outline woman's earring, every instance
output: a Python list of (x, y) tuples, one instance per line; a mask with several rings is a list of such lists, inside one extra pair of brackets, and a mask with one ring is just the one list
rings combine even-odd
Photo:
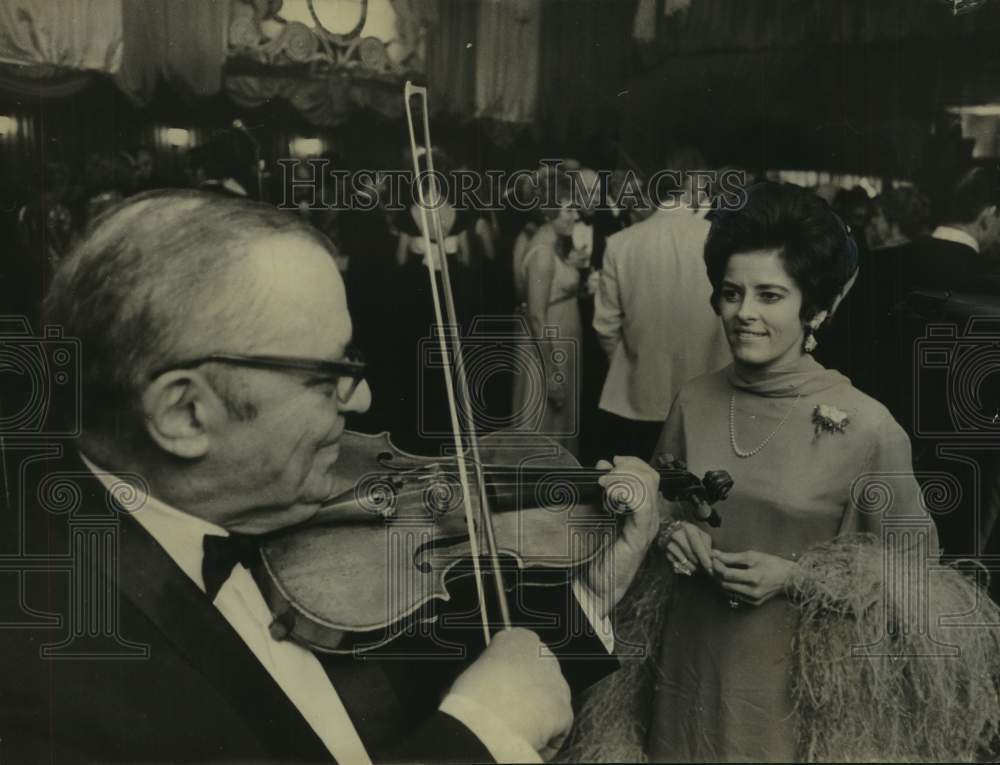
[(812, 326), (807, 324), (805, 330), (806, 335), (803, 347), (804, 353), (813, 353), (815, 350), (818, 344), (814, 334), (815, 330)]

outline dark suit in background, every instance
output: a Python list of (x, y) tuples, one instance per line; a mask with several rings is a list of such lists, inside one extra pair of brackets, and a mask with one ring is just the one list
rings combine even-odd
[[(997, 307), (988, 305), (989, 297), (1000, 295), (1000, 271), (994, 258), (963, 243), (927, 236), (898, 247), (871, 251), (862, 262), (857, 284), (837, 312), (826, 336), (821, 338), (817, 356), (824, 364), (845, 372), (857, 387), (885, 404), (911, 437), (915, 469), (922, 484), (933, 479), (933, 473), (946, 473), (959, 482), (962, 498), (957, 508), (935, 517), (945, 555), (977, 557), (988, 542), (989, 529), (975, 522), (975, 498), (980, 496), (979, 513), (990, 515), (996, 491), (995, 460), (986, 452), (968, 453), (978, 467), (979, 479), (971, 469), (941, 454), (940, 449), (962, 439), (929, 435), (920, 423), (947, 420), (952, 397), (946, 370), (927, 368), (918, 354), (922, 343), (926, 343), (929, 324), (953, 325), (957, 339), (966, 331), (968, 314), (949, 310), (949, 296), (959, 296), (973, 314), (994, 315)], [(982, 405), (989, 408), (991, 396), (984, 387)], [(981, 310), (975, 309), (978, 294)]]

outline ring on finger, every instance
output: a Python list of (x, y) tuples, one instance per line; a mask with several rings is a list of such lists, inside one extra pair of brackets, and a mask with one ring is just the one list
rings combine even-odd
[(678, 520), (674, 520), (668, 524), (660, 531), (658, 539), (661, 547), (665, 548), (676, 532), (682, 525), (682, 521)]
[(694, 571), (694, 567), (687, 561), (683, 561), (671, 560), (674, 572), (678, 574), (682, 574), (688, 576), (692, 575)]

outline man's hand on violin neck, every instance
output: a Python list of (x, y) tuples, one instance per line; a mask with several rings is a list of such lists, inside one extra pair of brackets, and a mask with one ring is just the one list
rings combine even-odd
[(569, 731), (573, 721), (570, 689), (561, 672), (558, 661), (547, 647), (534, 632), (521, 628), (513, 628), (497, 633), (481, 656), (455, 681), (449, 693), (461, 696), (476, 702), (500, 720), (514, 733), (521, 736), (546, 760), (555, 755)]
[(661, 498), (659, 493), (660, 475), (648, 463), (634, 456), (615, 456), (613, 464), (601, 459), (596, 468), (609, 471), (598, 479), (613, 502), (623, 504), (629, 510), (619, 536), (614, 545), (595, 560), (584, 572), (583, 577), (588, 587), (601, 601), (605, 616), (621, 600), (634, 578), (650, 546), (659, 531)]

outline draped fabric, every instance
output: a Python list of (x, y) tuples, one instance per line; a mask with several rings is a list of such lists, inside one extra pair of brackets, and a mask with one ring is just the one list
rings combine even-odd
[(276, 76), (230, 75), (225, 78), (226, 93), (238, 105), (249, 108), (259, 107), (274, 99), (286, 100), (312, 125), (329, 127), (340, 124), (359, 108), (369, 109), (387, 117), (397, 117), (402, 114), (404, 105), (400, 93), (401, 89), (394, 82), (383, 87), (373, 84), (366, 85), (345, 76), (331, 76), (324, 79), (307, 79)]
[(122, 57), (122, 0), (64, 0), (60, 3), (49, 0), (5, 0), (0, 6), (0, 60), (6, 63), (34, 65), (42, 64), (77, 70), (93, 70), (111, 73), (119, 69)]
[[(337, 125), (358, 108), (369, 108), (388, 117), (399, 116), (402, 106), (396, 81), (389, 78), (367, 80), (345, 75), (311, 79), (298, 73), (286, 77), (278, 66), (259, 72), (234, 72), (224, 79), (233, 0), (69, 0), (61, 5), (47, 0), (14, 0), (0, 5), (0, 89), (38, 99), (77, 95), (93, 83), (93, 76), (79, 69), (111, 74), (116, 85), (136, 107), (150, 104), (159, 85), (165, 83), (190, 100), (213, 96), (224, 88), (240, 106), (257, 107), (278, 96), (290, 102), (311, 123), (324, 126)], [(455, 49), (466, 53), (467, 63), (456, 68), (452, 59), (437, 61), (452, 76), (473, 84), (474, 48), (464, 47), (475, 40), (475, 4), (435, 0), (390, 0), (396, 15), (396, 46), (405, 53), (404, 64), (422, 69), (427, 43), (427, 31), (441, 17), (459, 22), (457, 28), (463, 44), (442, 46), (449, 57)], [(465, 113), (471, 113), (471, 87), (447, 91), (470, 95), (462, 100)]]
[(530, 122), (534, 119), (538, 90), (539, 64), (539, 46), (541, 30), (541, 6), (534, 0), (486, 0), (481, 5), (477, 36), (476, 77), (476, 116), (496, 119), (507, 122)]
[(426, 58), (426, 80), (433, 93), (432, 108), (439, 112), (467, 116), (473, 114), (475, 99), (475, 71), (477, 56), (479, 0), (423, 0), (436, 9), (434, 26), (430, 27)]
[[(244, 13), (234, 21), (231, 29), (247, 35), (245, 46), (253, 51), (249, 55), (238, 56), (229, 61), (225, 72), (224, 85), (227, 95), (238, 105), (252, 108), (261, 106), (274, 99), (286, 101), (311, 124), (323, 127), (339, 125), (360, 109), (367, 109), (389, 118), (401, 116), (404, 105), (401, 96), (402, 78), (398, 70), (384, 71), (373, 65), (369, 68), (343, 68), (290, 71), (276, 62), (292, 56), (294, 45), (281, 43), (281, 36), (253, 52), (259, 31), (248, 10), (241, 8)], [(395, 26), (395, 37), (391, 44), (393, 61), (408, 72), (423, 70), (428, 46), (428, 30), (436, 24), (439, 11), (447, 13), (447, 8), (422, 0), (391, 0)], [(315, 45), (315, 35), (299, 23), (304, 40), (302, 48), (307, 52), (298, 61), (308, 60)], [(282, 34), (288, 35), (290, 24)], [(261, 52), (270, 47), (270, 53)]]
[(57, 3), (50, 0), (9, 0), (0, 5), (0, 60), (23, 66), (0, 73), (0, 88), (41, 97), (60, 97), (78, 93), (91, 82), (90, 77), (72, 70), (88, 70), (112, 75), (118, 85), (137, 106), (150, 102), (161, 79), (194, 96), (210, 96), (220, 91), (222, 66), (226, 56), (226, 37), (230, 0), (66, 0)]
[[(658, 0), (639, 0), (639, 5), (633, 25), (633, 35), (637, 41), (647, 43), (651, 42), (655, 39), (657, 27), (657, 10)], [(669, 16), (686, 11), (693, 0), (659, 0), (664, 16)]]
[(639, 0), (639, 4), (635, 16), (633, 24), (633, 37), (638, 41), (646, 43), (651, 42), (655, 39), (656, 27), (656, 12), (657, 0)]
[(423, 62), (426, 56), (425, 43), (426, 29), (437, 23), (438, 17), (436, 4), (425, 0), (391, 0), (391, 4), (396, 16), (396, 40), (401, 50), (406, 52), (403, 61)]
[(751, 4), (734, 0), (692, 0), (687, 10), (672, 15), (658, 14), (646, 23), (656, 25), (655, 42), (640, 48), (647, 70), (632, 77), (628, 94), (621, 98), (620, 143), (647, 171), (659, 167), (665, 140), (699, 147), (713, 164), (738, 164), (755, 172), (770, 167), (809, 167), (911, 178), (935, 155), (926, 144), (929, 117), (947, 106), (1000, 101), (1000, 50), (994, 42), (1000, 33), (1000, 3), (987, 3), (972, 14), (953, 16), (949, 3), (936, 0), (842, 0), (834, 4), (817, 0), (760, 0)]
[(939, 0), (791, 0), (692, 0), (688, 9), (663, 19), (657, 33), (657, 43), (665, 53), (686, 53), (739, 50), (744, 51), (830, 44), (843, 45), (918, 39), (932, 40), (968, 38), (982, 32), (984, 24), (996, 29), (1000, 23), (1000, 9), (989, 2), (975, 12), (955, 17), (950, 2)]
[[(631, 80), (628, 94), (622, 97), (620, 144), (647, 175), (663, 167), (665, 144), (672, 143), (697, 147), (716, 163), (734, 162), (745, 164), (744, 144), (751, 143), (750, 151), (756, 153), (774, 143), (766, 138), (789, 120), (804, 118), (811, 122), (819, 120), (814, 111), (791, 114), (796, 105), (785, 98), (790, 83), (798, 74), (810, 52), (802, 50), (773, 52), (690, 55), (673, 57), (651, 72)], [(808, 82), (803, 85), (816, 93), (816, 85)]]
[(41, 99), (61, 98), (77, 94), (86, 88), (94, 81), (95, 73), (69, 71), (48, 65), (26, 66), (0, 65), (0, 90), (11, 93), (17, 96)]
[(180, 89), (182, 93), (199, 97), (214, 95), (222, 88), (222, 69), (226, 56), (226, 39), (230, 10), (230, 0), (120, 0), (122, 7), (122, 25), (125, 43), (121, 70), (116, 78), (116, 84), (138, 105), (149, 103), (157, 85), (162, 79)]
[(542, 36), (539, 73), (538, 128), (542, 136), (557, 142), (585, 138), (609, 125), (616, 125), (621, 107), (621, 94), (628, 91), (632, 48), (632, 22), (637, 6), (637, 0), (606, 2), (602, 0), (550, 0), (542, 5)]

